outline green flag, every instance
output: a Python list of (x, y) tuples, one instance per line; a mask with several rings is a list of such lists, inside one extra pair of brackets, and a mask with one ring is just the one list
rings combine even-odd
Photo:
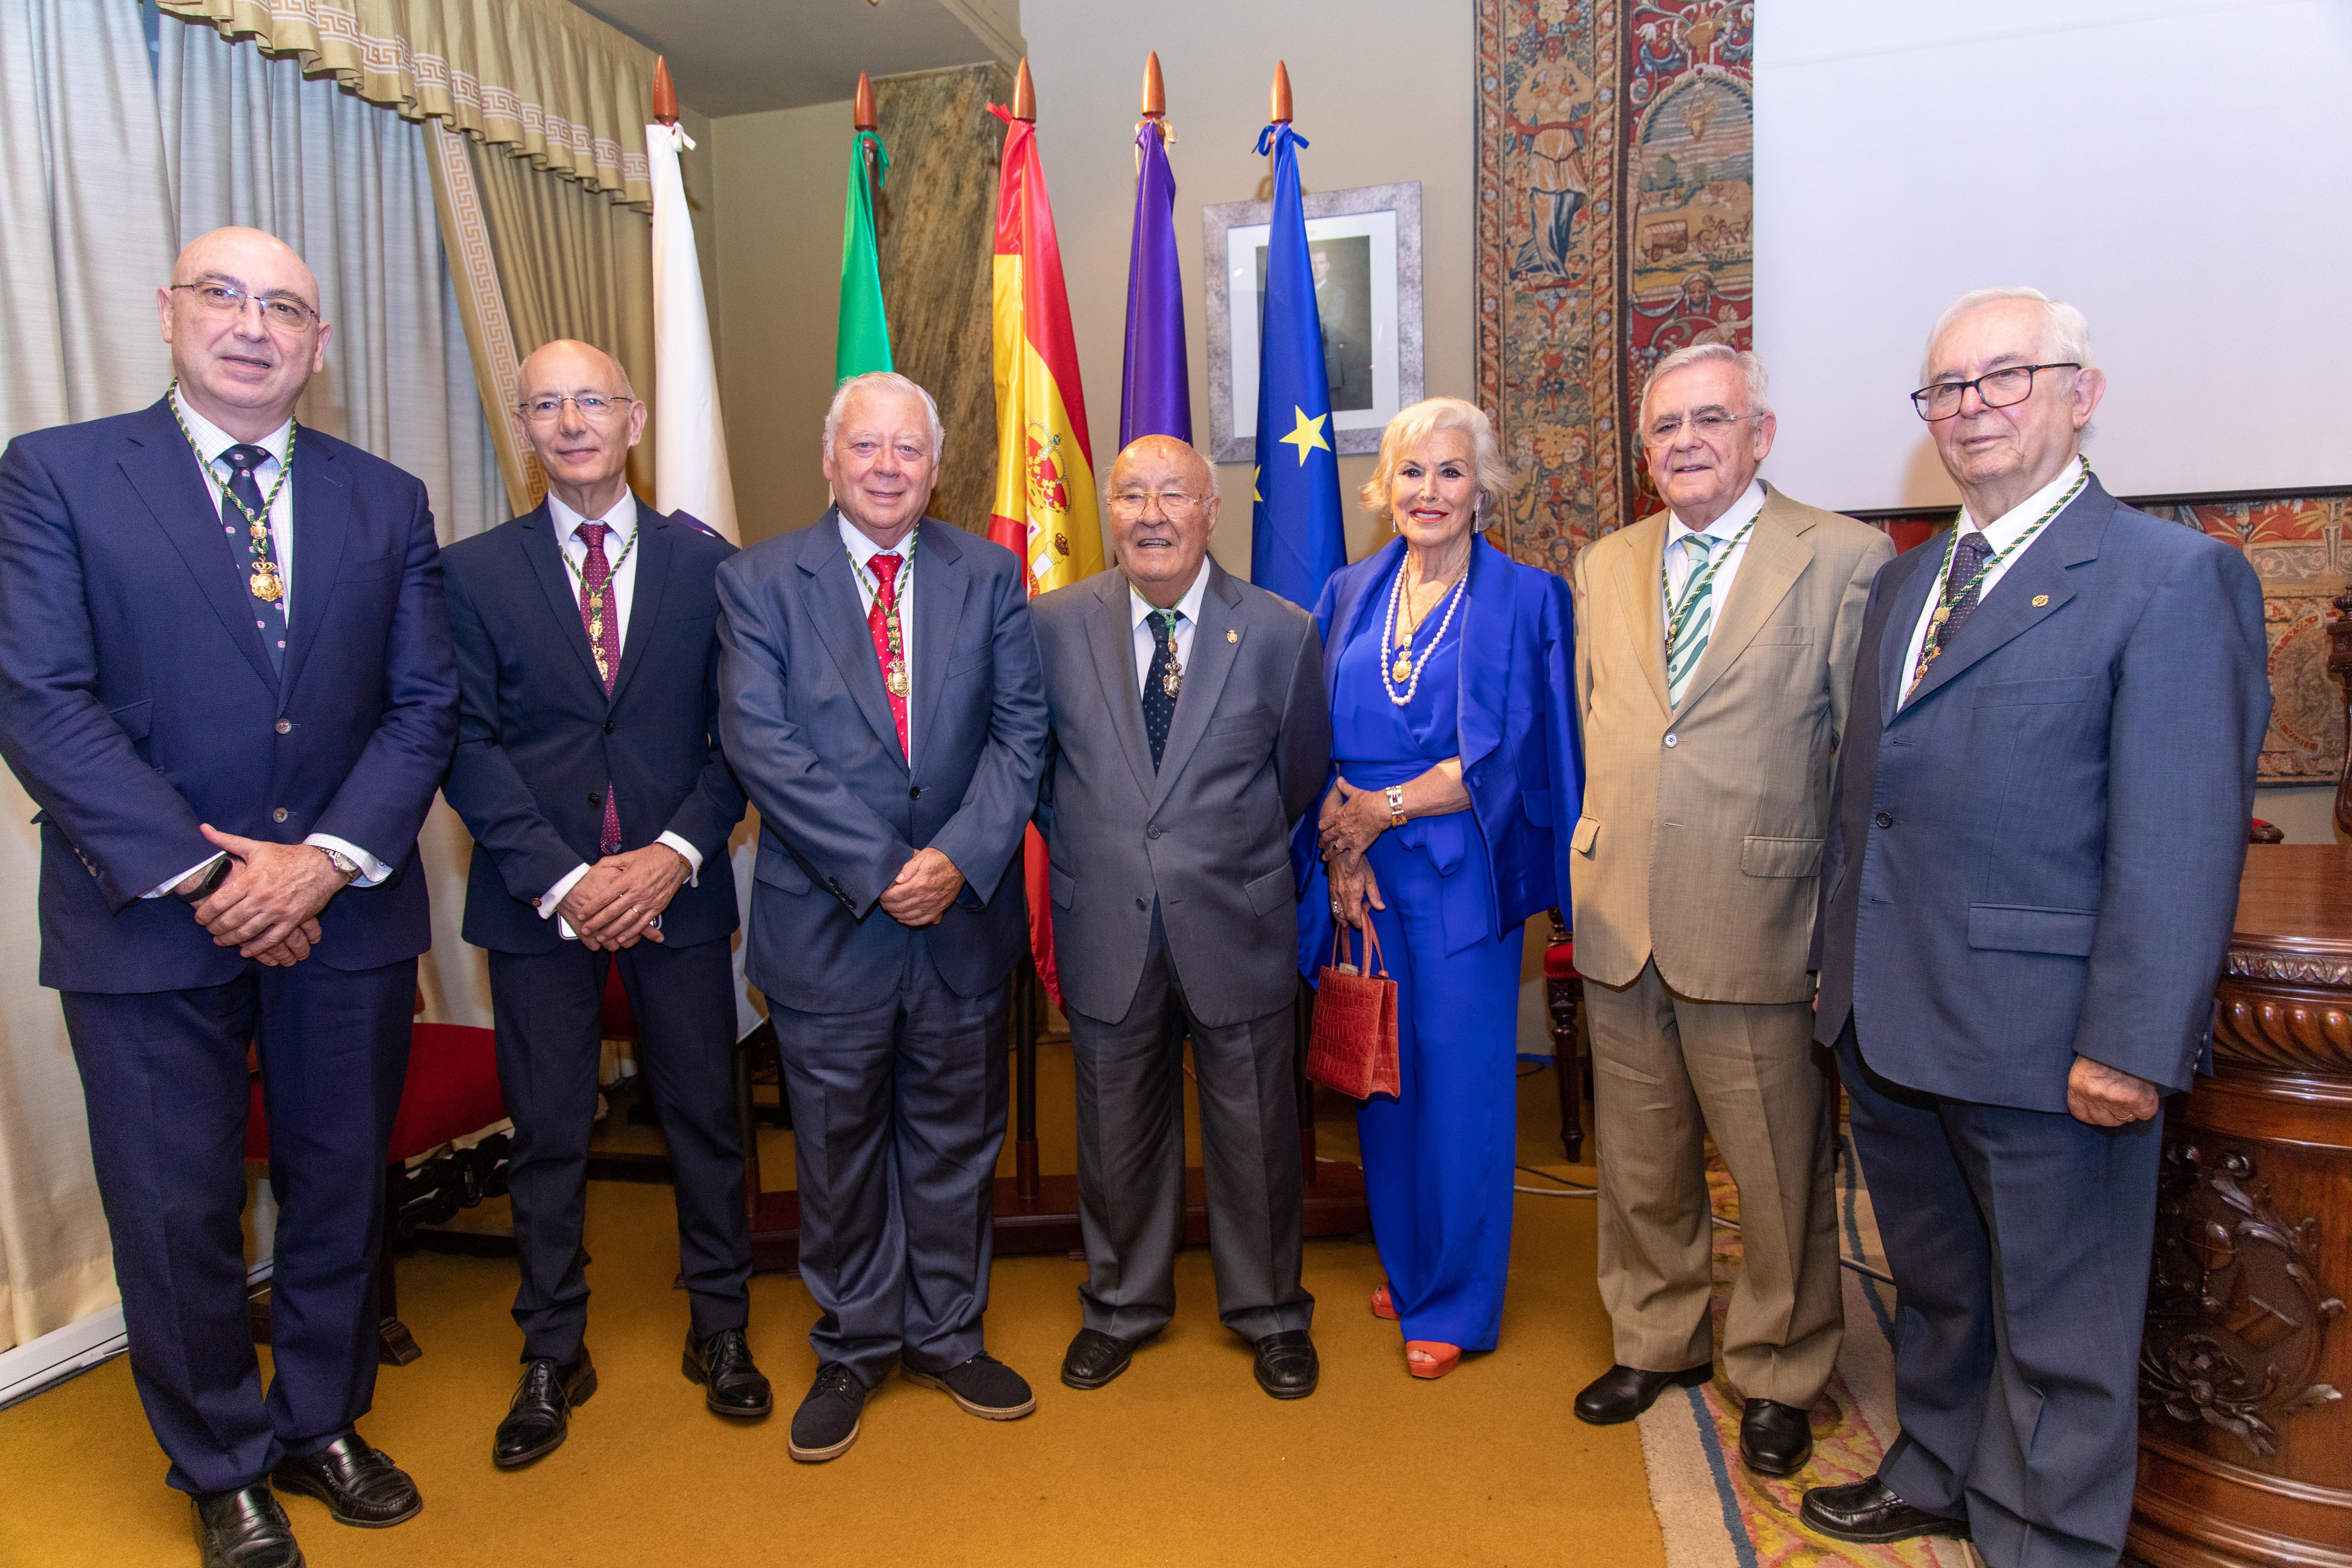
[[(836, 384), (854, 375), (893, 368), (879, 277), (872, 190), (880, 186), (888, 168), (888, 156), (877, 134), (862, 130), (855, 134), (845, 213), (840, 299), (836, 342)], [(874, 151), (874, 176), (870, 186), (866, 176), (866, 145), (870, 142)]]

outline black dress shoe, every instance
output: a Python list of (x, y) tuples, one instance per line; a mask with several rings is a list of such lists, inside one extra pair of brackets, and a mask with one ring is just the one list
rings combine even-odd
[(202, 1552), (203, 1568), (304, 1568), (305, 1559), (294, 1537), (290, 1524), (267, 1483), (259, 1482), (236, 1490), (193, 1495), (195, 1536)]
[(1657, 1372), (1615, 1364), (1580, 1393), (1574, 1403), (1574, 1414), (1579, 1419), (1591, 1425), (1613, 1425), (1632, 1421), (1647, 1410), (1669, 1386), (1688, 1388), (1705, 1384), (1712, 1378), (1713, 1369), (1710, 1363), (1677, 1371)]
[(1968, 1521), (1932, 1513), (1906, 1503), (1875, 1476), (1855, 1483), (1812, 1489), (1805, 1494), (1800, 1512), (1802, 1522), (1820, 1534), (1858, 1543), (1885, 1544), (1921, 1536), (1940, 1536), (1967, 1540), (1971, 1536)]
[(1304, 1398), (1316, 1391), (1319, 1378), (1319, 1361), (1307, 1330), (1278, 1331), (1255, 1340), (1254, 1371), (1258, 1384), (1268, 1395), (1279, 1399)]
[(689, 1328), (682, 1366), (683, 1374), (691, 1382), (707, 1386), (706, 1405), (713, 1412), (726, 1416), (747, 1418), (766, 1416), (773, 1409), (770, 1382), (755, 1366), (742, 1329), (719, 1330), (707, 1340), (698, 1340)]
[(1101, 1388), (1127, 1370), (1140, 1342), (1123, 1339), (1091, 1328), (1082, 1328), (1068, 1347), (1061, 1371), (1061, 1380), (1073, 1389), (1088, 1390)]
[(507, 1415), (499, 1424), (494, 1438), (493, 1459), (499, 1468), (516, 1468), (543, 1457), (562, 1445), (568, 1435), (569, 1410), (589, 1399), (597, 1388), (596, 1373), (584, 1345), (570, 1363), (561, 1363), (547, 1357), (529, 1359)]
[(348, 1432), (312, 1455), (284, 1458), (271, 1473), (272, 1483), (280, 1490), (314, 1498), (326, 1503), (335, 1522), (365, 1528), (383, 1528), (401, 1523), (422, 1510), (421, 1498), (411, 1478), (353, 1432)]
[(794, 1415), (788, 1437), (788, 1454), (796, 1461), (810, 1463), (830, 1460), (846, 1450), (855, 1442), (860, 1428), (859, 1415), (868, 1391), (857, 1374), (845, 1363), (835, 1363), (820, 1365), (814, 1384)]
[(1812, 1448), (1809, 1414), (1803, 1410), (1769, 1399), (1750, 1398), (1745, 1402), (1740, 1430), (1740, 1450), (1743, 1462), (1752, 1472), (1768, 1477), (1783, 1478), (1797, 1473), (1809, 1460)]
[(955, 1366), (938, 1372), (929, 1372), (901, 1357), (901, 1374), (908, 1382), (949, 1392), (959, 1406), (967, 1413), (990, 1420), (1009, 1420), (1025, 1416), (1034, 1409), (1034, 1393), (1022, 1376), (983, 1352)]

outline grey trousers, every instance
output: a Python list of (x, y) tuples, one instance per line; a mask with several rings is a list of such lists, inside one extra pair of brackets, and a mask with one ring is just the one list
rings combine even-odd
[(1174, 1258), (1186, 1224), (1183, 1043), (1189, 1033), (1197, 1082), (1212, 1253), (1222, 1322), (1247, 1339), (1309, 1327), (1314, 1300), (1301, 1286), (1303, 1209), (1293, 1065), (1293, 1005), (1241, 1024), (1212, 1027), (1196, 1023), (1168, 952), (1163, 927), (1155, 908), (1142, 977), (1125, 1017), (1113, 1023), (1070, 1012), (1076, 1066), (1080, 1218), (1089, 1276), (1079, 1290), (1084, 1325), (1132, 1342), (1157, 1332), (1171, 1319), (1175, 1303)]

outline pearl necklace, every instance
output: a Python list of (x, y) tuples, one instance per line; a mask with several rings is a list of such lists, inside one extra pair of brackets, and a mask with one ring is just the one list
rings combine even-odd
[[(1393, 669), (1391, 663), (1391, 647), (1398, 646), (1401, 591), (1411, 563), (1409, 558), (1402, 562), (1392, 580), (1381, 665), (1384, 688), (1391, 703), (1402, 708), (1413, 700), (1422, 676), (1451, 622), (1462, 598), (1469, 574), (1467, 564), (1448, 599), (1445, 612), (1436, 634), (1415, 660), (1411, 656), (1412, 632), (1406, 633), (1402, 645), (1404, 651), (1396, 655)], [(1402, 673), (1409, 670), (1409, 679), (1404, 692), (1400, 696), (1395, 681)]]

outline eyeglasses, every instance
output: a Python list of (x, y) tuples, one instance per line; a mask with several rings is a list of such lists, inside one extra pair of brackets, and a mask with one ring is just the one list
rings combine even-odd
[(318, 319), (318, 312), (303, 300), (286, 295), (256, 295), (232, 285), (216, 282), (169, 285), (172, 291), (191, 291), (199, 306), (209, 314), (221, 317), (241, 316), (248, 300), (258, 305), (266, 325), (284, 332), (302, 331)]
[(517, 412), (532, 424), (549, 424), (560, 418), (563, 405), (570, 402), (585, 419), (598, 421), (625, 413), (625, 405), (637, 401), (625, 396), (589, 394), (574, 396), (551, 395), (530, 399), (517, 405)]
[(1173, 519), (1188, 516), (1196, 511), (1203, 505), (1206, 498), (1181, 492), (1155, 492), (1124, 491), (1110, 497), (1110, 506), (1115, 515), (1131, 519), (1143, 516), (1153, 502), (1158, 502), (1164, 515)]
[[(1754, 414), (1737, 416), (1710, 412), (1696, 416), (1687, 422), (1687, 428), (1701, 439), (1711, 443), (1727, 435), (1734, 426), (1750, 422), (1759, 416)], [(1668, 446), (1679, 438), (1685, 429), (1685, 422), (1679, 415), (1661, 418), (1643, 435), (1646, 444), (1655, 447)]]
[(2083, 369), (2075, 361), (2052, 363), (2010, 366), (1993, 370), (1969, 381), (1940, 382), (1914, 392), (1909, 395), (1923, 420), (1935, 423), (1958, 415), (1966, 392), (1975, 387), (1984, 408), (1999, 408), (2021, 403), (2031, 395), (2035, 373), (2043, 369)]

